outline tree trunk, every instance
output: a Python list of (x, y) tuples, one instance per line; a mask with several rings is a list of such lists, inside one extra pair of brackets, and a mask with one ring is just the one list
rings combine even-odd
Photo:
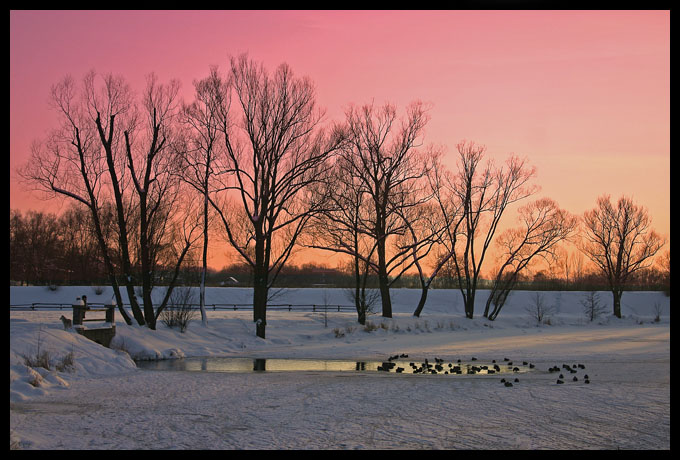
[(475, 291), (468, 289), (468, 293), (464, 298), (465, 314), (467, 319), (473, 319), (474, 311), (475, 295)]
[(208, 237), (208, 206), (207, 185), (206, 187), (206, 192), (204, 198), (204, 204), (203, 209), (204, 217), (203, 240), (202, 268), (200, 290), (200, 305), (201, 317), (203, 326), (207, 326), (207, 316), (205, 308), (205, 288), (207, 268)]
[(254, 285), (253, 306), (253, 319), (256, 325), (256, 335), (262, 339), (266, 338), (265, 332), (266, 326), (266, 311), (268, 291), (266, 277), (256, 273)]
[(147, 206), (145, 194), (140, 194), (140, 245), (142, 289), (142, 295), (144, 316), (148, 327), (154, 331), (156, 327), (155, 314), (151, 296), (152, 286), (152, 267), (148, 233), (149, 229), (149, 225), (147, 213)]
[(265, 259), (265, 240), (261, 237), (256, 237), (255, 252), (254, 282), (253, 301), (253, 320), (256, 324), (256, 335), (261, 338), (265, 339), (266, 319), (266, 312), (268, 292), (268, 265)]
[(360, 262), (359, 257), (355, 256), (354, 259), (355, 288), (355, 292), (354, 296), (355, 306), (358, 316), (358, 321), (361, 325), (365, 325), (366, 314), (365, 295), (362, 295), (361, 277), (360, 268)]
[(416, 317), (420, 317), (420, 315), (423, 309), (426, 302), (428, 292), (429, 288), (429, 284), (424, 284), (422, 285), (421, 296), (419, 302), (415, 311), (413, 315)]
[(383, 234), (379, 238), (377, 247), (378, 255), (378, 273), (379, 287), (381, 295), (382, 307), (382, 316), (385, 317), (392, 318), (392, 309), (389, 288), (389, 281), (387, 273), (385, 238)]
[(617, 318), (621, 318), (621, 304), (622, 290), (620, 289), (612, 289), (613, 299), (613, 313)]

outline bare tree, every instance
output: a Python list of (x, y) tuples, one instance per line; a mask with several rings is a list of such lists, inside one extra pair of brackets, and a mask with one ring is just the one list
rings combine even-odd
[[(555, 261), (557, 245), (568, 238), (577, 227), (577, 219), (558, 207), (557, 203), (548, 198), (542, 198), (526, 205), (519, 209), (519, 219), (522, 225), (516, 228), (508, 229), (495, 240), (502, 249), (500, 254), (501, 264), (497, 272), (485, 307), (484, 316), (491, 320), (496, 318), (504, 304), (509, 294), (514, 288), (521, 273), (537, 258), (542, 258), (548, 261)], [(489, 312), (492, 302), (495, 308)]]
[(398, 212), (417, 205), (425, 200), (420, 192), (422, 182), (433, 163), (427, 152), (419, 153), (417, 149), (420, 145), (423, 130), (428, 120), (424, 103), (414, 102), (407, 107), (405, 117), (398, 120), (395, 107), (389, 104), (377, 109), (373, 104), (360, 107), (351, 106), (346, 113), (347, 142), (342, 154), (349, 166), (351, 176), (356, 178), (360, 192), (366, 196), (370, 204), (372, 221), (366, 223), (365, 232), (375, 241), (377, 261), (375, 269), (378, 279), (382, 303), (382, 316), (392, 317), (391, 301), (389, 292), (390, 272), (401, 266), (401, 272), (393, 280), (403, 273), (404, 261), (410, 257), (409, 248), (403, 248), (392, 254), (388, 254), (388, 237), (403, 234), (406, 230)]
[(535, 292), (532, 298), (533, 300), (532, 304), (526, 306), (525, 311), (529, 314), (532, 319), (536, 320), (536, 324), (542, 324), (548, 320), (549, 316), (553, 314), (555, 310), (554, 306), (548, 305), (545, 299), (543, 294), (539, 292)]
[(601, 315), (605, 313), (606, 307), (600, 303), (599, 295), (596, 291), (592, 290), (585, 293), (582, 300), (579, 302), (583, 305), (584, 309), (583, 311), (586, 316), (591, 322)]
[[(180, 165), (180, 157), (173, 143), (178, 104), (177, 96), (179, 89), (179, 82), (174, 80), (167, 84), (160, 84), (152, 73), (147, 79), (147, 86), (142, 99), (143, 111), (137, 123), (124, 131), (126, 164), (135, 194), (134, 200), (139, 214), (139, 250), (145, 322), (154, 330), (157, 316), (152, 300), (153, 276), (157, 255), (155, 251), (161, 243), (159, 239), (166, 235), (164, 230), (173, 210), (171, 204), (179, 186), (176, 172)], [(103, 143), (106, 143), (100, 120), (98, 126)], [(172, 291), (172, 283), (167, 290)], [(189, 241), (187, 252), (191, 245)]]
[(621, 299), (623, 291), (632, 274), (651, 265), (653, 256), (665, 245), (667, 241), (650, 228), (651, 220), (646, 209), (633, 203), (632, 199), (622, 196), (614, 206), (608, 194), (597, 198), (597, 207), (585, 212), (583, 218), (584, 232), (581, 250), (591, 259), (606, 278), (613, 297), (613, 313), (616, 317), (621, 318)]
[[(463, 141), (457, 145), (460, 161), (456, 191), (462, 204), (464, 221), (461, 229), (464, 246), (459, 252), (455, 250), (453, 259), (458, 285), (463, 297), (466, 317), (473, 318), (475, 297), (482, 265), (487, 251), (492, 241), (501, 217), (509, 205), (535, 193), (537, 187), (528, 185), (528, 181), (535, 175), (535, 168), (527, 166), (526, 161), (511, 154), (504, 167), (495, 167), (491, 161), (482, 166), (482, 161), (486, 147)], [(476, 243), (481, 237), (481, 249), (476, 248)]]
[[(32, 144), (30, 160), (20, 169), (19, 173), (25, 180), (48, 199), (59, 197), (72, 199), (85, 205), (91, 214), (95, 233), (121, 315), (127, 323), (131, 325), (131, 319), (124, 308), (113, 262), (113, 255), (107, 246), (102, 225), (102, 210), (110, 195), (106, 194), (107, 171), (108, 165), (101, 145), (96, 125), (88, 109), (90, 105), (89, 90), (96, 75), (91, 71), (84, 79), (84, 89), (78, 88), (74, 79), (68, 76), (51, 88), (50, 106), (57, 113), (59, 126), (50, 133), (46, 140), (36, 141)], [(111, 102), (106, 106), (112, 122), (117, 116), (125, 117), (131, 109), (130, 88), (119, 78), (108, 75), (105, 79), (105, 85)], [(142, 312), (138, 308), (132, 312), (137, 321), (144, 322)], [(109, 138), (113, 143), (113, 126)]]
[(359, 323), (364, 325), (373, 297), (367, 289), (367, 282), (374, 266), (376, 245), (369, 232), (366, 231), (367, 223), (373, 220), (371, 216), (374, 210), (370, 205), (367, 194), (360, 188), (359, 180), (352, 173), (352, 166), (347, 157), (339, 156), (327, 181), (318, 188), (315, 193), (326, 196), (326, 207), (312, 220), (308, 234), (302, 243), (307, 247), (321, 249), (351, 256), (350, 269), (354, 279), (354, 286), (351, 297), (356, 307)]
[(195, 99), (191, 104), (182, 106), (182, 121), (188, 129), (187, 140), (188, 144), (184, 151), (182, 178), (200, 193), (203, 199), (203, 237), (202, 266), (199, 297), (201, 316), (203, 325), (207, 325), (207, 317), (205, 309), (205, 285), (207, 269), (207, 257), (209, 238), (209, 196), (211, 192), (211, 181), (213, 174), (221, 168), (220, 164), (223, 157), (220, 126), (220, 122), (224, 114), (228, 113), (230, 104), (230, 94), (228, 85), (219, 74), (217, 67), (211, 67), (209, 76), (201, 80), (194, 82), (195, 92)]
[[(450, 263), (455, 254), (456, 244), (460, 232), (459, 230), (465, 216), (462, 212), (462, 201), (457, 197), (450, 172), (441, 164), (437, 154), (435, 165), (426, 176), (429, 187), (430, 201), (415, 208), (415, 216), (412, 211), (410, 218), (403, 217), (410, 239), (413, 263), (417, 270), (421, 288), (421, 296), (414, 312), (414, 316), (419, 317), (425, 305), (429, 288), (435, 279)], [(429, 274), (425, 275), (425, 267), (421, 261), (431, 254), (434, 254), (434, 261)]]
[[(74, 199), (88, 207), (118, 305), (124, 320), (132, 322), (124, 308), (113, 260), (118, 259), (134, 318), (141, 325), (154, 329), (157, 317), (151, 297), (154, 274), (160, 250), (170, 244), (166, 240), (168, 225), (173, 221), (174, 209), (169, 205), (179, 194), (175, 171), (178, 166), (174, 129), (179, 83), (174, 81), (167, 85), (159, 84), (155, 76), (150, 75), (139, 106), (135, 103), (132, 90), (121, 76), (106, 75), (100, 80), (93, 71), (84, 77), (82, 88), (78, 88), (69, 76), (52, 88), (52, 101), (60, 116), (60, 127), (43, 143), (34, 143), (32, 159), (22, 174), (50, 196), (60, 195)], [(110, 200), (114, 202), (117, 241), (117, 255), (107, 245), (103, 225)], [(138, 301), (134, 289), (136, 278), (133, 270), (136, 264), (139, 268), (142, 285), (143, 310)], [(185, 255), (193, 241), (190, 237), (185, 242)], [(181, 264), (183, 257), (179, 257), (176, 264)]]
[(329, 165), (328, 158), (338, 147), (343, 138), (337, 130), (328, 131), (320, 129), (323, 112), (316, 108), (314, 86), (308, 78), (295, 78), (289, 66), (282, 63), (272, 76), (261, 66), (244, 55), (230, 59), (232, 86), (242, 117), (235, 123), (226, 109), (220, 121), (220, 128), (228, 161), (228, 173), (222, 176), (223, 182), (222, 191), (234, 192), (220, 201), (210, 198), (211, 203), (217, 212), (226, 232), (230, 244), (253, 271), (254, 281), (253, 302), (257, 336), (265, 338), (267, 298), (269, 289), (296, 246), (297, 241), (312, 216), (323, 206), (309, 190), (312, 186), (325, 178)]

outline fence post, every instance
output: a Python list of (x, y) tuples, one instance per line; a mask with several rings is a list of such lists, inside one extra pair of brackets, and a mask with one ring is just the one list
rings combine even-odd
[(85, 311), (86, 307), (82, 299), (77, 298), (76, 302), (72, 305), (73, 311), (73, 316), (72, 323), (73, 327), (78, 326), (82, 327), (83, 320), (85, 316)]
[(106, 322), (111, 323), (113, 326), (115, 323), (115, 301), (112, 297), (110, 304), (107, 308), (105, 316), (106, 320)]

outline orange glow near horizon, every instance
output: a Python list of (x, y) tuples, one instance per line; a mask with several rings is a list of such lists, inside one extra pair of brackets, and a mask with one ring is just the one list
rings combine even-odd
[[(184, 101), (193, 99), (192, 81), (207, 76), (211, 64), (227, 70), (229, 57), (245, 52), (271, 70), (286, 61), (298, 76), (307, 75), (316, 84), (318, 105), (326, 109), (328, 121), (342, 121), (347, 104), (394, 102), (400, 114), (410, 101), (418, 99), (432, 104), (424, 142), (443, 146), (451, 168), (455, 168), (455, 145), (464, 138), (488, 146), (488, 155), (500, 163), (512, 152), (527, 159), (538, 168), (535, 183), (542, 187), (537, 197), (550, 197), (575, 215), (595, 207), (597, 197), (609, 193), (614, 200), (625, 194), (649, 209), (653, 227), (670, 241), (670, 11), (450, 11), (10, 11), (10, 209), (58, 212), (61, 203), (41, 201), (20, 182), (15, 170), (27, 161), (32, 140), (43, 137), (56, 121), (48, 105), (49, 87), (68, 74), (79, 80), (90, 70), (123, 75), (135, 90), (142, 91), (147, 73), (155, 72), (161, 81), (180, 79)], [(236, 260), (225, 257), (224, 246), (214, 242), (210, 265), (218, 269)], [(298, 258), (333, 265), (339, 257), (316, 253)]]

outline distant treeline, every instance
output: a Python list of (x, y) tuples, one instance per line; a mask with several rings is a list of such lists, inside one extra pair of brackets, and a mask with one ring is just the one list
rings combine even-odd
[[(49, 213), (30, 211), (24, 214), (16, 210), (10, 210), (10, 285), (108, 285), (108, 280), (98, 247), (88, 228), (87, 212), (72, 206), (59, 216)], [(350, 288), (354, 286), (354, 278), (349, 268), (339, 268), (310, 263), (299, 266), (292, 265), (284, 267), (277, 279), (276, 286), (295, 288), (309, 287)], [(569, 279), (541, 271), (525, 276), (519, 283), (516, 289), (531, 290), (607, 290), (607, 283), (603, 276), (594, 272), (572, 275)], [(253, 287), (252, 274), (249, 267), (244, 264), (233, 264), (220, 270), (208, 269), (205, 285), (217, 287)], [(655, 266), (637, 273), (627, 290), (664, 290), (670, 293), (670, 277)], [(198, 286), (200, 281), (200, 263), (186, 265), (181, 271), (179, 279), (181, 285)], [(394, 288), (421, 288), (418, 276), (406, 273), (393, 283)], [(434, 281), (432, 288), (458, 289), (458, 283), (450, 274), (444, 273)], [(164, 285), (171, 271), (161, 269), (157, 270), (156, 285)], [(369, 276), (367, 287), (378, 289), (377, 275)], [(481, 280), (481, 288), (489, 287), (491, 281)]]

